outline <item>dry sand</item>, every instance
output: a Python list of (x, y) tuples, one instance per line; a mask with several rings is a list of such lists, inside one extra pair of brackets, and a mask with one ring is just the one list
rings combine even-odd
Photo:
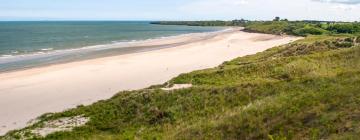
[[(119, 91), (126, 90), (141, 89), (156, 84), (161, 84), (180, 74), (196, 70), (214, 67), (224, 62), (235, 58), (241, 56), (257, 53), (272, 47), (290, 42), (299, 38), (284, 36), (278, 36), (254, 33), (247, 33), (233, 29), (233, 31), (221, 33), (214, 37), (181, 45), (176, 47), (137, 53), (106, 57), (49, 66), (0, 74), (0, 136), (10, 130), (21, 128), (26, 126), (27, 122), (47, 112), (56, 112), (75, 107), (82, 104), (90, 104), (103, 99), (107, 99), (111, 97)], [(180, 36), (177, 38), (169, 38), (156, 43), (159, 44), (173, 42), (168, 40), (174, 39), (178, 39), (186, 36)]]

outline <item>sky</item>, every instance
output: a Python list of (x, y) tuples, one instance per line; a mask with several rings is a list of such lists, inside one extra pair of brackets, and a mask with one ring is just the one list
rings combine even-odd
[(277, 16), (291, 20), (313, 20), (360, 21), (360, 0), (0, 0), (0, 20), (229, 20), (242, 18), (252, 20), (270, 20)]

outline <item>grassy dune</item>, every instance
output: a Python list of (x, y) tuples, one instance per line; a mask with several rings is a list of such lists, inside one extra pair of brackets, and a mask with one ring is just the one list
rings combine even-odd
[[(264, 52), (236, 59), (225, 63), (215, 68), (183, 74), (171, 80), (168, 84), (193, 84), (192, 88), (169, 91), (160, 90), (167, 84), (154, 86), (142, 90), (121, 92), (109, 100), (101, 101), (89, 106), (83, 106), (60, 113), (43, 115), (38, 122), (28, 128), (8, 133), (3, 139), (19, 138), (40, 139), (348, 139), (360, 137), (360, 49), (359, 44), (360, 38), (352, 35), (338, 35), (334, 36), (324, 35), (322, 36), (309, 36), (304, 39), (286, 45), (273, 48)], [(45, 138), (33, 134), (32, 130), (43, 126), (45, 122), (65, 117), (80, 116), (80, 114), (91, 119), (86, 125), (76, 128), (71, 132), (57, 132), (49, 135)]]

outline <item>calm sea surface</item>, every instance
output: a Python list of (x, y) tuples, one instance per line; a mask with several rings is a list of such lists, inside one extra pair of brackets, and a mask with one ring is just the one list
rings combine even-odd
[(86, 58), (89, 54), (103, 53), (107, 50), (113, 49), (112, 52), (125, 53), (130, 49), (115, 49), (109, 46), (119, 43), (125, 43), (178, 35), (192, 33), (197, 33), (218, 31), (224, 29), (219, 27), (202, 27), (180, 26), (153, 25), (148, 22), (114, 21), (26, 21), (16, 22), (0, 22), (0, 72), (38, 66), (48, 64), (63, 62), (80, 58)]

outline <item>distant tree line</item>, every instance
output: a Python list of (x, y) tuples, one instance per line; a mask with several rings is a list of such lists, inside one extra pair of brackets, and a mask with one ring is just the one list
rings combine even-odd
[(177, 25), (200, 26), (240, 26), (245, 27), (245, 31), (252, 32), (257, 32), (273, 34), (280, 34), (278, 35), (284, 34), (302, 36), (312, 35), (333, 34), (360, 34), (360, 23), (354, 22), (346, 22), (324, 21), (307, 20), (299, 21), (290, 21), (287, 19), (281, 19), (280, 17), (276, 17), (271, 21), (251, 21), (242, 19), (238, 20), (226, 21), (217, 20), (211, 21), (163, 21), (151, 22), (151, 24), (172, 25)]
[(243, 26), (248, 22), (250, 21), (242, 19), (241, 20), (223, 21), (219, 20), (209, 21), (159, 21), (151, 22), (151, 24), (171, 25), (179, 25), (196, 26)]

